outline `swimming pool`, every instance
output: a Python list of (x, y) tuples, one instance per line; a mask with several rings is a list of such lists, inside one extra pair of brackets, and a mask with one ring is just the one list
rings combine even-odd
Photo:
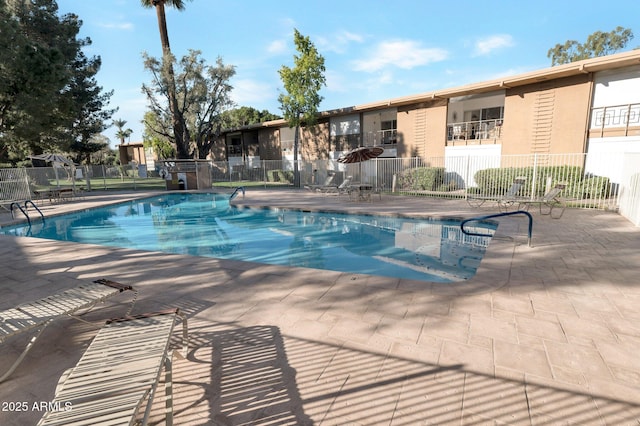
[[(474, 276), (491, 238), (463, 235), (458, 221), (422, 220), (408, 218), (275, 209), (237, 208), (229, 205), (228, 196), (217, 194), (171, 193), (158, 196), (49, 218), (43, 223), (6, 227), (0, 230), (4, 234), (154, 251), (320, 269), (440, 282), (464, 281)], [(473, 231), (492, 234), (496, 227), (493, 223), (481, 223), (474, 227), (465, 227)]]

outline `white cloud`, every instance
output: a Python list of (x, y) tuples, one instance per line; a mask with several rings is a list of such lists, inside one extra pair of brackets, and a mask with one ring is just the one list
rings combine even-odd
[(96, 24), (100, 27), (107, 29), (124, 30), (129, 31), (134, 29), (134, 27), (133, 23), (129, 22), (103, 22)]
[(267, 53), (275, 55), (285, 53), (287, 50), (287, 45), (286, 41), (282, 40), (273, 40), (267, 47)]
[(326, 87), (329, 92), (342, 93), (348, 93), (350, 86), (346, 80), (345, 76), (342, 73), (331, 70), (326, 70), (325, 74), (326, 82)]
[(273, 100), (276, 95), (276, 90), (268, 84), (256, 80), (244, 78), (246, 79), (238, 79), (232, 81), (233, 89), (231, 95), (232, 100), (239, 106), (251, 106), (260, 109), (262, 105)]
[(477, 40), (475, 44), (475, 49), (474, 56), (480, 56), (487, 55), (496, 50), (504, 48), (513, 46), (515, 44), (511, 35), (505, 34), (496, 34), (498, 35), (493, 35)]
[(363, 36), (344, 30), (343, 30), (326, 37), (317, 37), (315, 42), (320, 51), (330, 51), (341, 54), (341, 53), (345, 53), (348, 47), (352, 43), (361, 43), (365, 40)]
[(410, 69), (430, 63), (444, 60), (449, 56), (446, 50), (438, 48), (423, 48), (419, 42), (411, 40), (396, 40), (394, 41), (386, 41), (379, 43), (373, 51), (365, 58), (353, 62), (353, 69), (359, 71), (374, 72), (390, 66), (405, 69)]

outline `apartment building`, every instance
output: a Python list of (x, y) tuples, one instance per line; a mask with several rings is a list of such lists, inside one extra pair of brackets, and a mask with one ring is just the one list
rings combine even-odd
[[(302, 129), (298, 157), (304, 160), (337, 159), (340, 154), (354, 147), (365, 145), (378, 145), (386, 148), (383, 157), (420, 157), (424, 158), (493, 155), (617, 152), (640, 152), (640, 49), (567, 64), (494, 80), (334, 110), (320, 112), (316, 126)], [(241, 163), (250, 166), (262, 160), (293, 160), (294, 132), (283, 119), (226, 131), (212, 150), (212, 160), (228, 160), (232, 165)]]

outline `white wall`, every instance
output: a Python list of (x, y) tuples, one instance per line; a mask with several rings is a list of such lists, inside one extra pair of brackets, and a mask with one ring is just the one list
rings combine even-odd
[(622, 71), (615, 70), (596, 73), (594, 80), (594, 84), (593, 106), (594, 108), (627, 104), (640, 103), (640, 66), (637, 67), (627, 68)]
[(589, 140), (588, 153), (585, 168), (585, 172), (600, 176), (605, 176), (611, 179), (612, 182), (618, 184), (623, 183), (624, 179), (624, 171), (620, 166), (623, 158), (626, 153), (640, 153), (640, 136), (624, 137), (592, 138)]
[(457, 182), (459, 188), (465, 188), (475, 186), (476, 184), (473, 178), (476, 172), (483, 169), (500, 167), (501, 157), (501, 144), (492, 144), (488, 145), (450, 146), (445, 147), (445, 166), (449, 175), (446, 182), (453, 180)]
[(640, 227), (640, 154), (637, 153), (625, 154), (622, 166), (623, 182), (621, 186), (619, 203), (620, 207), (620, 214), (636, 225)]

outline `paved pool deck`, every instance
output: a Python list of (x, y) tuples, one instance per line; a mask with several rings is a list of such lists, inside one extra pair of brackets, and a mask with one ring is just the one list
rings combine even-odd
[[(558, 221), (534, 212), (533, 245), (527, 245), (527, 219), (523, 216), (503, 218), (475, 277), (463, 283), (446, 284), (105, 247), (0, 235), (0, 310), (85, 282), (104, 277), (135, 286), (140, 293), (134, 314), (177, 306), (188, 315), (191, 342), (188, 359), (174, 361), (174, 425), (416, 425), (420, 424), (447, 425), (640, 425), (640, 229), (613, 211), (568, 210)], [(51, 401), (59, 376), (76, 363), (105, 319), (126, 313), (129, 297), (121, 294), (83, 317), (90, 324), (67, 319), (53, 322), (15, 373), (0, 386), (0, 425), (34, 425), (40, 417), (39, 403)], [(491, 206), (473, 209), (463, 201), (385, 195), (372, 203), (350, 203), (344, 198), (291, 190), (251, 190), (233, 201), (242, 205), (464, 218), (498, 212)], [(144, 195), (95, 192), (82, 200), (42, 207), (46, 216)], [(0, 371), (4, 371), (27, 341), (22, 336), (0, 346)], [(152, 424), (163, 424), (164, 391), (160, 386), (153, 407)], [(0, 213), (0, 226), (11, 217)], [(26, 410), (16, 410), (16, 403), (26, 403)]]

